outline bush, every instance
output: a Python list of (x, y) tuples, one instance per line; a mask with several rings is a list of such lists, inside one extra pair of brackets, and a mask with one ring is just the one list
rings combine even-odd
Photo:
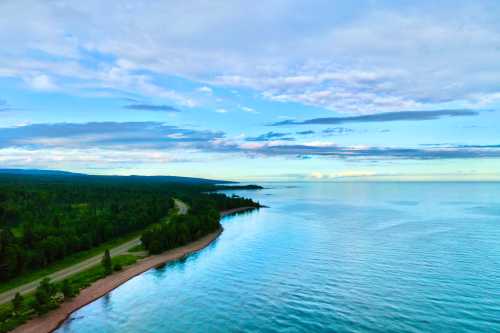
[(74, 290), (69, 281), (70, 280), (65, 279), (63, 282), (61, 289), (61, 290), (63, 294), (66, 299), (74, 297), (75, 293), (74, 294)]
[(35, 301), (32, 307), (40, 314), (45, 313), (52, 309), (58, 307), (57, 303), (53, 300), (52, 296), (56, 293), (56, 289), (53, 284), (51, 284), (49, 278), (44, 278), (40, 283), (35, 292)]

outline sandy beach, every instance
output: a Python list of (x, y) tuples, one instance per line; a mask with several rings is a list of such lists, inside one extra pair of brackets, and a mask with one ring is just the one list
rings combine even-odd
[[(34, 318), (10, 332), (16, 333), (46, 333), (54, 331), (63, 322), (68, 318), (70, 314), (95, 300), (103, 296), (132, 278), (148, 270), (179, 259), (185, 256), (203, 249), (216, 239), (222, 232), (222, 228), (217, 231), (207, 235), (196, 241), (181, 247), (160, 254), (147, 257), (120, 272), (117, 272), (107, 277), (97, 281), (87, 288), (84, 289), (74, 298), (61, 304), (60, 307), (42, 316)], [(233, 214), (244, 211), (255, 209), (254, 207), (242, 207), (220, 212), (221, 218)]]

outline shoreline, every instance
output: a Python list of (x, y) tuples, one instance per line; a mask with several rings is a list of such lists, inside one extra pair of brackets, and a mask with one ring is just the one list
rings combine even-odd
[(245, 207), (243, 207), (235, 208), (223, 211), (220, 212), (220, 216), (221, 218), (238, 213), (246, 211), (250, 211), (255, 209), (264, 208), (264, 206), (257, 207), (247, 206)]
[[(220, 236), (223, 230), (222, 226), (216, 231), (188, 244), (165, 252), (161, 254), (149, 256), (128, 267), (120, 272), (116, 272), (102, 279), (98, 280), (88, 287), (81, 290), (79, 294), (71, 300), (63, 302), (59, 307), (41, 316), (32, 318), (25, 323), (12, 330), (11, 333), (49, 333), (55, 330), (74, 312), (105, 295), (131, 279), (149, 270), (180, 259), (193, 253), (200, 251), (209, 245)], [(221, 218), (244, 211), (250, 211), (259, 207), (241, 207), (220, 212)]]

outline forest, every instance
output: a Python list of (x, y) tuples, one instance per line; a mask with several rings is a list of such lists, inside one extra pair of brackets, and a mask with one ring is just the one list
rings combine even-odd
[(229, 197), (223, 194), (215, 193), (198, 196), (182, 197), (183, 201), (189, 203), (190, 207), (188, 214), (184, 215), (177, 215), (149, 227), (142, 235), (141, 240), (144, 246), (150, 253), (155, 254), (183, 245), (200, 238), (220, 228), (219, 217), (219, 212), (239, 207), (259, 207), (259, 204), (247, 199), (236, 196)]
[[(25, 272), (37, 270), (77, 252), (86, 250), (115, 238), (146, 229), (142, 237), (144, 244), (149, 251), (155, 253), (180, 245), (200, 237), (218, 228), (219, 224), (219, 210), (243, 206), (259, 206), (251, 200), (212, 192), (218, 188), (212, 184), (178, 183), (158, 180), (153, 177), (119, 177), (89, 176), (83, 177), (12, 175), (0, 175), (0, 281), (6, 281)], [(172, 218), (168, 224), (160, 223), (168, 214), (173, 205), (173, 197), (183, 200), (190, 206), (189, 214)]]

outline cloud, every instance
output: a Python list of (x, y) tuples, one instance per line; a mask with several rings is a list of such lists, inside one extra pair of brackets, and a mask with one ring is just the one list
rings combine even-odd
[(219, 108), (215, 110), (215, 112), (220, 113), (226, 113), (229, 111), (223, 108)]
[[(424, 1), (408, 6), (402, 3), (361, 0), (357, 3), (334, 1), (321, 1), (313, 6), (301, 1), (268, 1), (252, 7), (242, 0), (221, 3), (185, 1), (175, 3), (123, 1), (118, 3), (93, 0), (82, 2), (53, 2), (28, 1), (0, 1), (0, 12), (6, 17), (15, 17), (22, 11), (24, 20), (1, 20), (0, 25), (2, 52), (0, 59), (0, 76), (20, 78), (45, 75), (64, 88), (78, 90), (77, 86), (124, 89), (158, 97), (171, 95), (189, 104), (196, 102), (179, 92), (165, 89), (164, 81), (154, 78), (171, 76), (188, 78), (201, 84), (220, 84), (253, 89), (269, 100), (306, 104), (336, 110), (360, 113), (415, 108), (428, 108), (432, 105), (452, 102), (490, 105), (498, 100), (500, 68), (500, 25), (497, 18), (500, 4), (493, 1), (460, 2), (448, 0), (432, 3)], [(48, 87), (50, 82), (41, 77), (35, 85)], [(158, 29), (164, 25), (166, 12), (169, 18), (169, 29)], [(302, 13), (298, 21), (296, 13)]]
[[(157, 122), (95, 122), (83, 123), (28, 124), (23, 126), (0, 128), (0, 150), (5, 161), (9, 161), (9, 165), (20, 164), (38, 166), (36, 159), (30, 162), (29, 158), (40, 158), (48, 163), (47, 157), (40, 157), (49, 154), (53, 159), (60, 158), (61, 162), (66, 159), (73, 161), (79, 153), (92, 164), (105, 164), (105, 160), (100, 163), (98, 157), (105, 155), (107, 151), (115, 151), (117, 155), (135, 152), (139, 157), (142, 153), (145, 161), (149, 155), (151, 161), (156, 155), (160, 159), (164, 158), (178, 161), (189, 160), (183, 156), (191, 156), (192, 152), (215, 154), (215, 158), (222, 157), (218, 154), (237, 154), (250, 157), (281, 157), (307, 160), (312, 157), (358, 161), (405, 160), (480, 159), (500, 158), (500, 144), (476, 145), (439, 145), (420, 147), (375, 146), (359, 146), (339, 145), (326, 141), (319, 141), (289, 145), (285, 142), (294, 140), (289, 133), (270, 132), (241, 141), (241, 139), (227, 138), (223, 132), (218, 132), (188, 129)], [(88, 151), (100, 152), (93, 155), (85, 156)], [(133, 161), (133, 154), (128, 154), (126, 159)], [(8, 152), (16, 151), (10, 158)]]
[(350, 133), (355, 131), (354, 130), (349, 128), (341, 127), (335, 127), (333, 128), (328, 128), (323, 130), (322, 133), (330, 135), (338, 135)]
[(17, 167), (24, 167), (49, 168), (60, 169), (88, 167), (97, 168), (136, 167), (142, 165), (176, 163), (189, 162), (189, 160), (178, 156), (178, 152), (160, 152), (155, 150), (139, 149), (120, 150), (101, 148), (53, 148), (31, 149), (10, 147), (12, 148), (0, 148), (0, 163), (2, 166)]
[(240, 106), (240, 109), (245, 112), (250, 113), (259, 113), (259, 112), (252, 108), (244, 106)]
[(168, 105), (163, 105), (143, 104), (131, 104), (124, 106), (125, 109), (138, 110), (153, 111), (174, 112), (179, 112), (180, 110), (172, 106)]
[(0, 99), (0, 112), (9, 111), (11, 110), (11, 108), (7, 103), (7, 101)]
[(16, 127), (0, 128), (0, 148), (13, 147), (27, 147), (33, 149), (48, 147), (64, 147), (68, 148), (83, 147), (87, 148), (112, 147), (119, 149), (134, 149), (138, 148), (149, 149), (176, 148), (184, 146), (195, 149), (207, 146), (211, 141), (224, 138), (225, 134), (220, 132), (186, 129), (158, 122), (91, 122), (87, 123), (65, 123), (43, 124), (32, 124)]
[(58, 87), (49, 76), (44, 74), (39, 74), (41, 75), (36, 75), (25, 79), (26, 83), (32, 88), (36, 90), (45, 91), (53, 91), (58, 89)]
[(267, 132), (269, 133), (267, 133), (263, 134), (256, 137), (250, 137), (245, 140), (250, 141), (268, 141), (275, 140), (290, 141), (294, 141), (295, 139), (288, 136), (292, 133)]
[(20, 108), (14, 107), (11, 105), (5, 100), (0, 99), (0, 112), (8, 112), (12, 111), (21, 110)]
[(315, 118), (303, 121), (287, 120), (273, 123), (271, 126), (298, 125), (314, 124), (319, 125), (328, 125), (350, 123), (362, 123), (381, 122), (404, 121), (416, 121), (435, 120), (444, 117), (451, 117), (474, 116), (479, 115), (478, 111), (472, 110), (467, 110), (442, 110), (420, 111), (411, 111), (389, 112), (366, 115), (353, 116), (347, 117), (333, 117)]
[(467, 147), (454, 146), (446, 147), (424, 149), (416, 148), (394, 147), (349, 146), (341, 146), (329, 143), (314, 143), (310, 144), (298, 144), (294, 145), (272, 144), (264, 145), (250, 149), (245, 150), (246, 153), (267, 156), (286, 156), (300, 158), (308, 156), (324, 157), (357, 160), (384, 160), (388, 159), (407, 160), (422, 160), (455, 159), (490, 158), (500, 158), (500, 147), (495, 145)]
[(301, 135), (308, 135), (313, 134), (316, 132), (312, 130), (307, 130), (305, 131), (300, 131), (296, 132), (296, 134)]
[(343, 171), (334, 173), (312, 172), (310, 175), (311, 178), (316, 179), (326, 179), (347, 178), (357, 178), (372, 177), (377, 175), (378, 174), (372, 171), (364, 171), (346, 170), (348, 171)]
[(213, 92), (212, 88), (211, 88), (207, 86), (203, 86), (199, 88), (198, 87), (197, 91), (208, 94), (208, 95), (212, 95), (213, 93)]

